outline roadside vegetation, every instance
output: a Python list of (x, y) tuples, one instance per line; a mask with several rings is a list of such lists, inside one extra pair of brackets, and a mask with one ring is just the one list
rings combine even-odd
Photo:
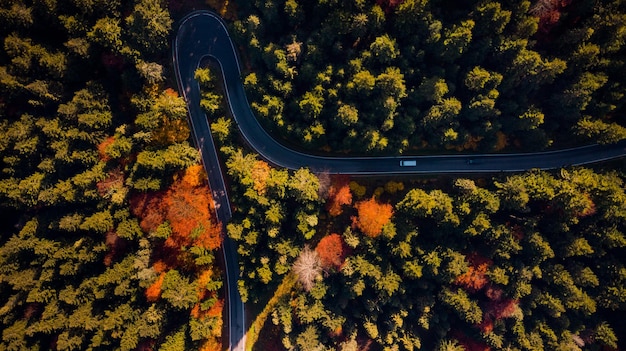
[(0, 116), (0, 350), (221, 350), (223, 296), (221, 289), (223, 279), (214, 254), (221, 244), (220, 226), (212, 216), (210, 195), (198, 153), (190, 143), (184, 100), (175, 92), (170, 70), (170, 37), (174, 18), (189, 11), (180, 4), (150, 0), (128, 1), (97, 1), (62, 0), (56, 1), (0, 1)]
[[(498, 176), (383, 179), (357, 178), (273, 168), (244, 147), (219, 98), (209, 70), (203, 70), (205, 103), (231, 179), (235, 218), (227, 225), (228, 235), (237, 241), (241, 270), (240, 291), (250, 310), (256, 311), (249, 348), (257, 350), (623, 350), (624, 284), (625, 222), (624, 163), (620, 161), (591, 168), (576, 167), (549, 172), (534, 171)], [(405, 0), (368, 2), (239, 2), (239, 19), (231, 23), (235, 39), (242, 46), (243, 78), (254, 112), (271, 133), (302, 149), (353, 154), (400, 154), (440, 152), (495, 152), (528, 151), (593, 143), (611, 143), (625, 138), (623, 55), (624, 5), (619, 2), (487, 1), (464, 4)], [(297, 279), (289, 294), (285, 290), (293, 275)]]
[(620, 349), (618, 337), (626, 332), (621, 321), (625, 311), (624, 268), (626, 210), (625, 203), (623, 161), (594, 169), (578, 167), (552, 172), (535, 171), (493, 178), (383, 179), (354, 178), (311, 173), (307, 170), (287, 171), (271, 167), (248, 152), (225, 145), (222, 149), (232, 179), (234, 218), (227, 226), (228, 235), (237, 242), (241, 272), (239, 290), (249, 309), (261, 312), (253, 318), (250, 350), (588, 350)]
[(240, 272), (239, 291), (253, 315), (249, 350), (617, 350), (625, 348), (626, 280), (626, 203), (624, 161), (545, 172), (459, 177), (354, 178), (273, 167), (245, 148), (227, 111), (214, 69), (198, 70), (205, 108), (227, 172), (234, 217), (230, 223), (217, 223), (198, 153), (191, 143), (184, 102), (176, 93), (170, 61), (170, 41), (175, 21), (194, 8), (212, 7), (228, 20), (242, 56), (244, 83), (254, 111), (268, 130), (303, 149), (352, 154), (392, 154), (537, 150), (591, 142), (610, 143), (625, 138), (624, 122), (626, 5), (618, 1), (485, 1), (456, 3), (437, 1), (223, 1), (195, 2), (147, 0), (51, 0), (43, 1), (0, 1), (0, 158), (0, 350), (223, 350), (223, 278), (217, 253), (222, 243), (221, 225), (238, 246)]
[(390, 154), (453, 151), (537, 150), (583, 142), (610, 143), (625, 137), (624, 106), (624, 4), (620, 1), (564, 1), (556, 0), (516, 1), (479, 1), (459, 3), (432, 0), (308, 1), (241, 1), (239, 20), (232, 24), (234, 38), (245, 48), (242, 52), (246, 70), (244, 81), (255, 113), (275, 135), (290, 141), (299, 140), (306, 149), (337, 152)]

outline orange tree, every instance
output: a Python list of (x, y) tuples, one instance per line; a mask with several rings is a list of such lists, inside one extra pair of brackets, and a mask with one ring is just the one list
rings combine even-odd
[(356, 203), (355, 205), (358, 215), (353, 218), (354, 226), (361, 230), (365, 234), (370, 237), (376, 237), (381, 234), (383, 226), (389, 223), (391, 218), (393, 215), (393, 209), (390, 204), (380, 203), (373, 197), (368, 200), (364, 200)]
[(343, 205), (348, 205), (352, 203), (352, 194), (349, 185), (349, 177), (344, 175), (334, 176), (329, 190), (329, 197), (326, 206), (326, 208), (331, 216), (335, 217), (341, 214)]
[(340, 235), (333, 233), (322, 238), (315, 249), (319, 255), (322, 267), (326, 269), (332, 267), (336, 269), (340, 269), (345, 260), (347, 248)]

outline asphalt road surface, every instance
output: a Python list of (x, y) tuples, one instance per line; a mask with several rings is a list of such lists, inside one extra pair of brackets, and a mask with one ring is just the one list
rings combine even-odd
[[(208, 176), (218, 219), (223, 224), (227, 223), (232, 214), (218, 156), (211, 134), (208, 120), (200, 105), (200, 89), (193, 72), (209, 57), (220, 65), (229, 108), (242, 135), (247, 142), (263, 159), (276, 166), (291, 169), (306, 167), (315, 172), (327, 172), (333, 174), (373, 175), (392, 174), (422, 174), (514, 172), (532, 169), (550, 169), (598, 162), (626, 156), (626, 139), (614, 145), (593, 145), (556, 151), (531, 153), (384, 157), (330, 157), (311, 155), (292, 150), (276, 141), (263, 129), (251, 110), (243, 87), (237, 54), (224, 22), (218, 15), (207, 11), (195, 11), (181, 21), (173, 47), (173, 58), (179, 89), (187, 103), (188, 113), (196, 144), (202, 155), (202, 160)], [(243, 306), (237, 288), (237, 278), (239, 274), (235, 244), (230, 239), (225, 238), (223, 249), (226, 267), (229, 314), (230, 350), (243, 350), (245, 345), (245, 323)]]

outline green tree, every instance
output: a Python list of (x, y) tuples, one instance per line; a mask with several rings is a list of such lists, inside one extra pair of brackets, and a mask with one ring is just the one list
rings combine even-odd
[(411, 189), (406, 195), (403, 200), (398, 203), (396, 207), (400, 211), (422, 217), (432, 217), (440, 221), (455, 223), (459, 221), (458, 216), (454, 213), (452, 199), (440, 190), (434, 190), (428, 193), (420, 189)]
[(589, 117), (585, 117), (577, 122), (575, 129), (577, 134), (596, 141), (601, 144), (608, 144), (615, 143), (626, 138), (626, 128), (613, 122), (611, 123), (606, 123), (600, 120), (593, 120)]
[(453, 340), (441, 340), (438, 345), (436, 350), (439, 351), (458, 351), (465, 350), (465, 348), (459, 344), (456, 340), (452, 339)]
[(618, 339), (615, 334), (611, 327), (605, 322), (598, 325), (595, 330), (594, 336), (595, 340), (603, 345), (610, 347), (617, 347), (617, 343)]
[(406, 97), (406, 87), (405, 83), (404, 76), (401, 72), (397, 67), (387, 67), (383, 73), (379, 74), (376, 78), (376, 83), (380, 88), (384, 96), (392, 97), (398, 100)]
[(158, 351), (181, 351), (186, 350), (187, 346), (186, 345), (186, 338), (185, 336), (186, 332), (185, 328), (181, 328), (181, 329), (167, 336), (165, 340), (159, 347)]
[(395, 40), (386, 34), (376, 38), (370, 45), (370, 50), (373, 56), (379, 63), (383, 64), (387, 64), (393, 61), (399, 55), (399, 51)]
[(149, 54), (153, 54), (162, 51), (168, 43), (167, 41), (171, 28), (172, 20), (166, 7), (165, 9), (161, 0), (139, 0), (136, 4), (131, 14), (125, 20), (132, 38), (138, 48), (144, 52)]
[(464, 83), (467, 88), (473, 91), (488, 91), (497, 88), (502, 80), (502, 75), (496, 72), (491, 72), (479, 66), (475, 66), (472, 70), (467, 73)]
[(482, 311), (476, 302), (471, 300), (465, 291), (459, 288), (455, 291), (444, 288), (438, 296), (442, 303), (450, 308), (463, 320), (471, 324), (477, 324), (481, 322), (483, 317)]
[(106, 48), (111, 49), (117, 52), (121, 51), (123, 45), (122, 38), (122, 30), (119, 19), (106, 17), (98, 20), (88, 34), (88, 38), (94, 42)]
[(345, 126), (353, 125), (359, 121), (358, 110), (354, 106), (346, 104), (340, 104), (337, 113), (337, 117), (340, 123)]
[(299, 103), (300, 110), (309, 120), (313, 120), (317, 118), (321, 114), (324, 107), (324, 100), (322, 96), (315, 92), (306, 92), (303, 96)]
[(174, 308), (181, 309), (190, 309), (197, 301), (197, 297), (196, 292), (197, 288), (196, 284), (180, 274), (177, 270), (170, 270), (165, 276), (162, 287), (162, 297), (170, 303)]
[(318, 201), (319, 197), (319, 179), (311, 172), (305, 168), (301, 168), (294, 172), (289, 181), (288, 186), (293, 192), (296, 199), (303, 203), (314, 201)]
[(359, 93), (366, 93), (373, 90), (376, 83), (376, 78), (371, 72), (367, 70), (363, 70), (356, 73), (352, 79), (352, 82), (348, 83), (348, 87), (355, 89)]
[(443, 43), (444, 47), (443, 54), (443, 59), (450, 63), (459, 57), (466, 51), (472, 39), (472, 30), (476, 23), (472, 20), (467, 20), (462, 22), (458, 25), (454, 25), (451, 29), (445, 31)]

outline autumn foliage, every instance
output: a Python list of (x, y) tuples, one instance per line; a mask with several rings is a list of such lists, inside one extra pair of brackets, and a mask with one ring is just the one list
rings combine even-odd
[(198, 298), (201, 299), (205, 298), (208, 291), (206, 287), (209, 282), (211, 282), (214, 273), (212, 269), (204, 269), (200, 274), (197, 281), (198, 285)]
[(114, 143), (115, 139), (113, 136), (109, 136), (111, 137), (108, 137), (97, 146), (98, 153), (99, 159), (105, 162), (109, 160), (110, 158), (106, 153), (106, 151), (107, 147)]
[(385, 10), (386, 13), (390, 12), (399, 5), (405, 1), (403, 0), (376, 0), (376, 2), (381, 8)]
[(597, 210), (596, 206), (591, 197), (589, 193), (584, 193), (582, 197), (581, 202), (583, 205), (576, 211), (575, 215), (580, 218), (589, 216), (594, 215), (597, 211)]
[(124, 68), (125, 64), (125, 60), (119, 55), (117, 55), (114, 53), (106, 52), (101, 55), (101, 61), (104, 66), (109, 70), (111, 70), (121, 72)]
[(343, 205), (350, 205), (352, 202), (352, 195), (351, 190), (349, 185), (350, 181), (349, 177), (344, 175), (334, 176), (329, 190), (329, 195), (328, 200), (326, 204), (326, 208), (331, 216), (335, 217), (341, 214)]
[[(503, 290), (492, 284), (491, 285), (486, 273), (493, 262), (475, 253), (473, 253), (465, 257), (469, 264), (469, 268), (466, 272), (455, 279), (454, 283), (473, 293), (483, 290), (484, 294), (489, 300), (483, 310), (483, 321), (476, 326), (484, 333), (489, 333), (493, 330), (494, 322), (503, 318), (508, 318), (513, 316), (518, 310), (518, 301), (505, 297)], [(466, 340), (466, 349), (476, 349), (480, 350), (482, 346), (478, 344), (475, 345)]]
[(114, 231), (110, 231), (105, 234), (105, 243), (108, 250), (104, 258), (103, 262), (105, 266), (109, 267), (118, 253), (123, 251), (124, 246), (124, 241)]
[(253, 186), (254, 190), (256, 190), (259, 195), (264, 195), (266, 191), (267, 185), (267, 181), (270, 175), (270, 166), (265, 162), (261, 160), (258, 160), (254, 162), (251, 172), (251, 176), (253, 181)]
[(213, 9), (220, 14), (220, 16), (226, 19), (231, 20), (237, 20), (237, 2), (233, 1), (225, 0), (207, 0), (206, 3)]
[(168, 221), (172, 229), (172, 233), (165, 242), (165, 246), (176, 249), (193, 245), (212, 250), (218, 248), (221, 244), (221, 228), (212, 215), (213, 211), (210, 191), (205, 181), (202, 166), (196, 165), (188, 168), (181, 177), (177, 179), (167, 191), (150, 193), (151, 194), (142, 193), (131, 198), (131, 208), (134, 215), (140, 218), (140, 226), (144, 231), (149, 232), (156, 230), (163, 222)]
[(496, 320), (513, 317), (518, 309), (519, 301), (514, 299), (507, 298), (497, 301), (493, 301), (487, 306), (486, 313), (489, 317), (490, 316)]
[(124, 176), (123, 172), (120, 168), (116, 168), (108, 173), (105, 179), (96, 183), (97, 190), (99, 195), (104, 197), (109, 195), (112, 190), (121, 188), (124, 184)]
[(157, 301), (160, 298), (161, 294), (161, 288), (165, 277), (165, 273), (161, 273), (155, 282), (150, 286), (146, 289), (145, 294), (148, 301), (151, 302)]
[(484, 309), (483, 321), (477, 327), (484, 333), (489, 333), (493, 330), (494, 322), (501, 319), (513, 317), (518, 309), (519, 302), (520, 301), (508, 298), (498, 300), (490, 301)]
[(153, 263), (152, 267), (155, 272), (160, 273), (165, 273), (169, 269), (166, 263), (162, 260), (157, 260), (157, 261)]
[(130, 205), (132, 213), (140, 219), (140, 226), (143, 231), (148, 233), (157, 229), (157, 227), (165, 221), (165, 216), (163, 202), (164, 191), (160, 191), (158, 192), (134, 194), (130, 199)]
[(331, 268), (340, 269), (345, 260), (347, 252), (347, 247), (339, 234), (331, 234), (322, 238), (315, 249), (319, 255), (322, 267), (326, 269)]
[(389, 204), (381, 204), (373, 197), (368, 200), (364, 200), (356, 203), (355, 207), (358, 213), (357, 217), (353, 217), (353, 225), (362, 231), (366, 235), (370, 237), (376, 237), (381, 234), (383, 226), (389, 223), (391, 218), (393, 215), (393, 207)]
[[(166, 190), (152, 193), (143, 193), (132, 196), (130, 201), (132, 213), (139, 218), (141, 228), (147, 232), (152, 232), (157, 230), (166, 223), (170, 225), (171, 231), (159, 249), (152, 267), (159, 277), (145, 291), (145, 295), (148, 302), (154, 302), (160, 299), (162, 292), (162, 287), (167, 271), (182, 266), (188, 266), (189, 256), (184, 248), (192, 246), (213, 250), (221, 246), (221, 227), (212, 215), (214, 211), (210, 192), (202, 166), (196, 165), (189, 168), (184, 172), (175, 177), (173, 184)], [(222, 316), (224, 301), (218, 298), (215, 282), (215, 268), (195, 267), (199, 269), (196, 282), (198, 302), (189, 311), (191, 317), (200, 320), (211, 319), (216, 331), (221, 331)], [(201, 350), (222, 350), (221, 338), (212, 336), (204, 340)]]
[(134, 350), (139, 351), (152, 351), (154, 350), (155, 340), (151, 339), (146, 339), (141, 341), (140, 341), (136, 349)]
[(513, 317), (516, 313), (520, 313), (519, 304), (518, 300), (505, 297), (503, 290), (495, 286), (489, 285), (485, 290), (485, 295), (489, 300), (484, 308), (483, 321), (477, 326), (483, 333), (487, 333), (491, 332), (495, 321), (505, 318)]
[(209, 340), (205, 340), (199, 349), (199, 351), (220, 351), (223, 349), (221, 343), (216, 339), (207, 339)]
[(539, 24), (538, 33), (549, 33), (556, 25), (561, 17), (561, 13), (565, 10), (567, 6), (571, 4), (573, 0), (536, 0), (534, 5), (530, 10), (531, 14), (539, 17)]
[[(217, 292), (213, 290), (209, 290), (207, 286), (211, 281), (215, 274), (213, 267), (202, 271), (201, 271), (197, 280), (197, 291), (198, 301), (191, 310), (190, 313), (191, 317), (202, 320), (209, 318), (213, 319), (215, 326), (215, 330), (221, 330), (223, 307), (224, 309), (224, 300), (217, 297)], [(212, 337), (205, 340), (200, 350), (222, 350), (221, 346), (220, 339)], [(210, 300), (214, 301), (209, 307), (203, 306), (203, 303)]]
[(489, 281), (486, 274), (489, 267), (491, 266), (492, 262), (476, 254), (471, 254), (466, 257), (466, 260), (470, 263), (469, 268), (466, 272), (455, 279), (455, 283), (470, 292), (477, 292), (487, 285)]
[(219, 318), (221, 317), (224, 305), (224, 300), (217, 300), (211, 307), (206, 310), (202, 310), (200, 303), (195, 304), (190, 313), (192, 317), (198, 319), (215, 318)]

